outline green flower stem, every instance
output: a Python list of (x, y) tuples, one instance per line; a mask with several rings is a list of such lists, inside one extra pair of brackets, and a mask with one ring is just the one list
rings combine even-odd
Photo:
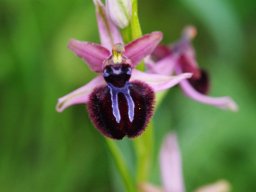
[(131, 25), (131, 30), (132, 38), (133, 40), (142, 36), (142, 32), (138, 16), (138, 5), (137, 0), (132, 0), (132, 10)]
[(131, 24), (129, 24), (126, 28), (122, 29), (121, 32), (122, 37), (125, 44), (129, 43), (132, 39), (131, 30)]
[(155, 110), (157, 110), (157, 109), (166, 95), (167, 95), (167, 91), (162, 91), (164, 92), (160, 92), (156, 94), (156, 101), (155, 106)]
[[(146, 130), (142, 135), (135, 139), (134, 140), (134, 145), (136, 156), (137, 161), (136, 174), (136, 178), (137, 184), (147, 181), (149, 175), (151, 164), (152, 157), (153, 153), (153, 145), (154, 141), (153, 134), (153, 124), (151, 121), (146, 128)], [(130, 27), (130, 34), (131, 38), (130, 41), (138, 38), (142, 36), (142, 32), (138, 16), (138, 1), (136, 0), (132, 0), (132, 15), (130, 24), (129, 29)], [(136, 67), (140, 70), (143, 71), (145, 70), (145, 66), (143, 62)]]
[[(116, 143), (112, 140), (106, 139), (106, 141), (110, 150), (115, 161), (115, 164), (121, 176), (127, 190), (128, 191), (136, 191), (137, 185), (141, 182), (146, 181), (150, 168), (150, 163), (152, 158), (153, 150), (153, 127), (151, 122), (147, 127), (147, 131), (133, 141), (134, 145), (136, 157), (137, 158), (136, 177), (137, 184), (134, 183), (129, 172), (124, 160), (122, 153)], [(142, 36), (142, 33), (138, 17), (137, 0), (132, 0), (132, 15), (130, 23), (126, 28), (120, 29), (122, 36), (123, 40), (125, 44), (137, 38)], [(142, 71), (145, 71), (144, 63), (140, 63), (137, 68)]]
[[(132, 14), (131, 18), (130, 23), (127, 27), (121, 30), (122, 38), (123, 36), (124, 43), (128, 43), (133, 40), (134, 40), (142, 36), (142, 32), (138, 16), (138, 5), (137, 0), (132, 0)], [(137, 67), (137, 69), (142, 70), (140, 71), (145, 71), (145, 66), (143, 62), (141, 62)]]
[[(137, 185), (148, 180), (149, 175), (153, 156), (154, 136), (153, 122), (151, 121), (148, 125), (145, 132), (140, 136), (133, 140), (134, 148), (137, 161), (136, 170), (136, 183)], [(132, 15), (130, 23), (127, 27), (121, 30), (122, 38), (123, 36), (124, 43), (127, 43), (142, 36), (142, 32), (138, 16), (138, 4), (137, 0), (132, 0)], [(131, 179), (126, 166), (124, 166), (122, 161), (121, 152), (113, 141), (107, 140), (108, 144), (111, 149), (116, 162), (116, 164), (124, 182), (126, 185), (127, 189), (133, 190), (136, 186)], [(163, 93), (157, 94), (156, 101), (155, 110), (166, 94), (164, 91)], [(143, 62), (136, 67), (141, 71), (145, 71), (145, 67)]]
[[(147, 127), (145, 132), (140, 136), (138, 138), (134, 139), (134, 146), (137, 159), (136, 178), (137, 184), (147, 181), (150, 171), (151, 164), (153, 153), (154, 139), (154, 135), (153, 122), (150, 122)], [(142, 36), (142, 32), (138, 16), (138, 4), (137, 0), (132, 0), (132, 15), (130, 23), (125, 29), (121, 30), (122, 35), (125, 43), (129, 42), (133, 40)], [(155, 110), (156, 109), (160, 102), (164, 97), (166, 95), (164, 91), (163, 93), (157, 94)], [(143, 62), (137, 67), (140, 71), (144, 71), (145, 70), (145, 66)]]
[[(137, 170), (136, 174), (137, 178), (136, 179), (137, 183), (141, 183), (147, 181), (149, 174), (152, 158), (154, 147), (154, 135), (153, 122), (151, 121), (148, 125), (145, 132), (139, 137), (134, 140), (134, 144), (136, 152), (137, 160)], [(157, 109), (161, 102), (164, 98), (168, 92), (164, 91), (166, 92), (161, 92), (156, 95), (155, 111)]]
[(122, 153), (116, 143), (116, 141), (109, 139), (106, 138), (106, 142), (114, 160), (114, 162), (118, 170), (123, 181), (127, 192), (136, 192), (135, 185), (130, 173), (128, 169), (128, 167), (125, 162), (125, 160), (122, 154)]
[[(132, 15), (130, 25), (131, 25), (130, 29), (131, 27), (131, 34), (132, 38), (131, 40), (137, 39), (138, 38), (142, 36), (142, 32), (139, 20), (138, 13), (138, 1), (136, 0), (132, 0)], [(142, 70), (140, 71), (145, 71), (145, 67), (144, 62), (141, 62), (137, 67), (137, 69)]]
[(153, 125), (152, 120), (148, 125), (145, 132), (140, 136), (135, 139), (134, 140), (134, 144), (137, 160), (136, 180), (138, 184), (143, 182), (147, 181), (150, 172), (151, 162), (152, 158), (154, 141), (153, 132)]
[(142, 36), (142, 32), (138, 16), (138, 9), (137, 0), (132, 0), (132, 14), (131, 18), (130, 23), (128, 26), (121, 30), (121, 32), (124, 42), (127, 43)]

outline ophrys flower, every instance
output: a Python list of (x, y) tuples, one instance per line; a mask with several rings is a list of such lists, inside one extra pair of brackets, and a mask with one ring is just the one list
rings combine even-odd
[(175, 85), (185, 78), (191, 77), (191, 73), (185, 73), (174, 77), (155, 74), (150, 74), (139, 71), (133, 68), (146, 56), (151, 54), (162, 38), (162, 32), (153, 32), (133, 41), (125, 46), (119, 43), (113, 45), (112, 51), (98, 44), (87, 42), (83, 42), (72, 39), (68, 47), (86, 62), (92, 71), (99, 73), (99, 75), (86, 85), (63, 97), (58, 100), (57, 111), (61, 112), (66, 108), (72, 105), (79, 104), (88, 104), (88, 110), (90, 118), (97, 129), (106, 136), (111, 138), (120, 139), (125, 136), (134, 137), (142, 133), (153, 113), (154, 96), (155, 92), (167, 89)]
[(233, 111), (237, 111), (238, 107), (234, 101), (229, 96), (219, 97), (212, 97), (207, 95), (209, 90), (209, 78), (207, 72), (199, 67), (196, 60), (195, 51), (190, 41), (196, 36), (196, 29), (191, 26), (184, 28), (183, 34), (180, 40), (175, 43), (168, 46), (161, 45), (156, 48), (154, 52), (152, 57), (146, 59), (146, 63), (148, 68), (148, 72), (165, 75), (180, 74), (188, 72), (193, 74), (191, 78), (181, 81), (179, 85), (180, 85), (183, 92), (189, 97), (199, 102), (217, 107), (224, 109), (229, 109)]

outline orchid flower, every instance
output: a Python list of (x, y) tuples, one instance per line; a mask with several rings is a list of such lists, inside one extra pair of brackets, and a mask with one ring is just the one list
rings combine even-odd
[(117, 28), (112, 22), (104, 4), (99, 0), (93, 0), (96, 7), (96, 13), (101, 42), (101, 45), (89, 42), (83, 42), (76, 40), (71, 40), (68, 47), (78, 56), (84, 60), (92, 71), (98, 73), (98, 76), (82, 87), (59, 99), (56, 109), (60, 112), (70, 106), (78, 104), (87, 104), (89, 115), (96, 128), (103, 134), (108, 137), (116, 139), (121, 139), (125, 136), (134, 137), (142, 133), (153, 113), (153, 109), (155, 93), (170, 88), (186, 78), (192, 77), (190, 73), (181, 74), (175, 77), (144, 73), (135, 69), (136, 65), (146, 56), (151, 54), (162, 38), (162, 32), (153, 32), (133, 41), (125, 46), (123, 46), (121, 36)]
[(151, 74), (139, 71), (133, 68), (146, 56), (151, 54), (162, 38), (162, 32), (153, 32), (137, 39), (124, 46), (120, 43), (116, 43), (112, 46), (112, 50), (99, 44), (88, 42), (83, 42), (76, 40), (71, 40), (68, 46), (74, 53), (85, 61), (91, 70), (99, 74), (94, 79), (82, 87), (59, 99), (57, 105), (56, 109), (60, 112), (70, 106), (78, 104), (87, 104), (89, 115), (96, 128), (107, 137), (117, 139), (121, 139), (125, 136), (134, 137), (142, 133), (153, 113), (153, 109), (155, 92), (161, 91), (170, 88), (178, 83), (183, 79), (191, 77), (191, 73), (185, 73), (175, 76), (167, 76), (156, 74)]
[(168, 47), (169, 46), (158, 46), (155, 50), (151, 57), (147, 57), (145, 60), (148, 70), (148, 72), (157, 74), (170, 75), (174, 73), (179, 74), (186, 72), (192, 73), (193, 75), (190, 79), (186, 79), (180, 82), (181, 89), (187, 96), (197, 101), (205, 104), (212, 105), (219, 108), (225, 109), (229, 109), (233, 111), (237, 111), (238, 109), (237, 105), (231, 98), (227, 96), (214, 98), (207, 95), (209, 88), (209, 79), (208, 75), (206, 71), (201, 69), (198, 65), (195, 57), (195, 53), (194, 49), (191, 44), (191, 40), (196, 36), (196, 29), (191, 26), (185, 28), (182, 38), (177, 42)]
[[(140, 185), (140, 190), (143, 192), (185, 192), (185, 188), (182, 173), (182, 164), (179, 146), (178, 145), (177, 138), (175, 134), (169, 134), (165, 139), (161, 147), (160, 156), (160, 167), (162, 182), (163, 187), (158, 187), (148, 183), (144, 183)], [(218, 182), (198, 188), (195, 192), (229, 192), (230, 190), (230, 186), (228, 182), (224, 180), (223, 180), (218, 181)]]

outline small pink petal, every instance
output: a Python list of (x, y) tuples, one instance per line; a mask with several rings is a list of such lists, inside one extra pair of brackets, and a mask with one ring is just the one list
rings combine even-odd
[(131, 80), (139, 80), (144, 82), (151, 86), (155, 92), (162, 91), (166, 89), (168, 89), (174, 86), (179, 83), (183, 80), (191, 77), (193, 75), (190, 73), (185, 73), (175, 76), (167, 76), (155, 74), (151, 74), (139, 71), (139, 70), (134, 69), (132, 73)]
[(153, 32), (149, 34), (147, 34), (145, 35), (140, 38), (133, 41), (127, 45), (125, 47), (125, 56), (131, 60), (132, 62), (132, 67), (134, 67), (146, 56), (151, 54), (162, 39), (162, 35), (163, 36), (161, 32)]
[(224, 109), (228, 109), (232, 111), (238, 111), (238, 107), (236, 103), (231, 98), (227, 96), (223, 97), (212, 97), (205, 95), (202, 94), (196, 91), (190, 84), (187, 80), (184, 80), (180, 82), (180, 85), (184, 93), (189, 97), (197, 101), (205, 104), (212, 105), (216, 107)]
[(160, 163), (161, 173), (164, 190), (166, 192), (183, 192), (185, 191), (182, 173), (182, 163), (180, 154), (180, 150), (178, 144), (177, 139), (175, 134), (169, 134), (165, 139), (162, 145), (160, 153)]
[(191, 68), (195, 70), (198, 68), (198, 64), (196, 60), (196, 55), (194, 47), (193, 48), (192, 43), (191, 41), (196, 34), (196, 28), (191, 26), (189, 26), (185, 28), (181, 40), (180, 40), (174, 44), (173, 44), (170, 46), (173, 52), (182, 56), (185, 63)]
[(101, 45), (102, 45), (110, 50), (111, 50), (113, 45), (119, 43), (123, 43), (122, 38), (117, 28), (112, 22), (109, 17), (109, 14), (107, 14), (106, 9), (101, 0), (94, 0), (94, 3), (96, 7), (96, 13), (98, 26), (101, 43)]
[(196, 56), (194, 47), (192, 46), (192, 42), (191, 42), (195, 37), (197, 33), (197, 29), (193, 26), (186, 26), (183, 31), (182, 41), (181, 41), (183, 45), (183, 49), (180, 51), (183, 52), (188, 58), (189, 61), (190, 59), (190, 64), (195, 67), (196, 67), (197, 69), (198, 65), (196, 61)]
[(200, 187), (199, 189), (195, 190), (195, 192), (227, 192), (231, 191), (231, 187), (229, 183), (228, 182), (224, 180), (221, 180), (215, 183)]
[(87, 62), (87, 63), (91, 70), (97, 72), (101, 72), (102, 70), (103, 61), (108, 58), (111, 54), (109, 50), (102, 46), (98, 44), (87, 42), (83, 42), (76, 40), (72, 39), (74, 40), (71, 40), (68, 46), (76, 55), (80, 57)]
[(72, 105), (81, 104), (86, 104), (88, 101), (89, 96), (94, 89), (95, 87), (100, 86), (105, 84), (105, 82), (102, 76), (100, 76), (102, 75), (98, 76), (82, 87), (81, 87), (74, 91), (58, 99), (58, 104), (57, 102), (56, 110), (59, 112), (61, 112), (68, 107)]
[(143, 183), (139, 185), (139, 191), (142, 192), (162, 192), (164, 191), (160, 188), (153, 185), (149, 183)]
[(144, 60), (147, 67), (147, 71), (150, 73), (165, 75), (168, 75), (173, 74), (175, 66), (177, 62), (177, 60), (179, 56), (177, 54), (173, 54), (168, 56), (167, 56), (160, 60), (156, 62), (153, 61), (150, 57), (146, 57)]

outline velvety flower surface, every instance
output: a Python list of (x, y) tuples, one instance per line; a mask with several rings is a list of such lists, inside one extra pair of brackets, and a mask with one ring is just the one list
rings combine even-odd
[(180, 85), (184, 93), (189, 97), (199, 102), (210, 105), (225, 109), (229, 109), (233, 111), (237, 111), (238, 109), (237, 105), (231, 98), (227, 96), (223, 97), (211, 97), (207, 95), (209, 90), (209, 77), (207, 72), (199, 67), (196, 60), (195, 55), (194, 49), (191, 44), (191, 40), (195, 37), (196, 33), (196, 29), (191, 26), (184, 29), (182, 38), (177, 42), (169, 46), (164, 46), (162, 45), (157, 47), (151, 57), (146, 57), (146, 62), (149, 72), (157, 74), (169, 75), (174, 74), (180, 74), (185, 72), (189, 72), (193, 74), (192, 78), (181, 81), (179, 85)]
[(139, 62), (146, 56), (151, 54), (162, 38), (162, 32), (153, 32), (133, 41), (125, 46), (119, 43), (114, 44), (111, 50), (99, 44), (88, 42), (83, 42), (76, 40), (71, 40), (68, 47), (78, 56), (84, 60), (91, 70), (98, 73), (98, 76), (82, 87), (63, 97), (58, 100), (57, 109), (60, 112), (72, 105), (81, 104), (88, 104), (88, 111), (91, 119), (97, 129), (106, 136), (111, 138), (120, 139), (125, 136), (132, 137), (139, 135), (143, 131), (147, 124), (153, 113), (154, 95), (155, 92), (167, 89), (175, 85), (185, 78), (191, 77), (191, 73), (185, 73), (175, 76), (167, 76), (156, 74), (145, 73), (134, 69)]

